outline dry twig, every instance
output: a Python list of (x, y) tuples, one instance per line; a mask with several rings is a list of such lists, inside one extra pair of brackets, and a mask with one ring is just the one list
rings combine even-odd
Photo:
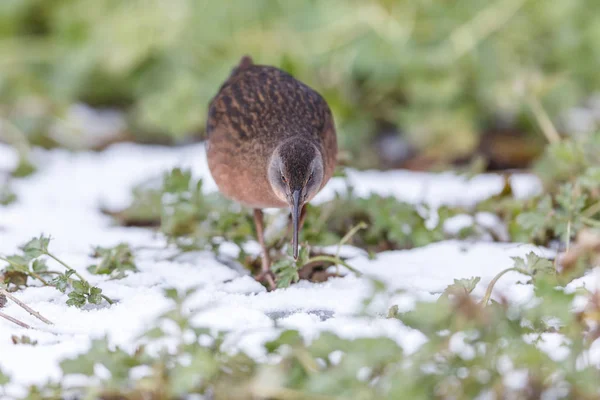
[(34, 310), (18, 299), (11, 294), (11, 293), (0, 287), (0, 294), (13, 301), (18, 305), (24, 309), (29, 313), (43, 322), (47, 324), (52, 325), (53, 323), (44, 317), (38, 312)]

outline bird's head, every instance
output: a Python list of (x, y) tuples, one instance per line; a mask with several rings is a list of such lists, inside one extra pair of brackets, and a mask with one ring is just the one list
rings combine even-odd
[(292, 138), (284, 142), (276, 148), (270, 161), (268, 172), (268, 179), (275, 194), (290, 206), (293, 225), (293, 255), (296, 260), (298, 256), (298, 238), (300, 213), (303, 205), (312, 199), (321, 188), (324, 174), (323, 157), (317, 146), (305, 139)]

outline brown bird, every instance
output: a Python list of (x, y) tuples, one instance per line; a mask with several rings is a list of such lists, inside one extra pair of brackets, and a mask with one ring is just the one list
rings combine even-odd
[(270, 66), (254, 65), (250, 57), (245, 56), (223, 84), (209, 106), (207, 125), (207, 158), (211, 173), (220, 191), (227, 197), (253, 209), (257, 234), (262, 250), (262, 271), (257, 280), (265, 279), (272, 290), (275, 286), (270, 269), (270, 261), (264, 238), (263, 208), (279, 208), (290, 207), (293, 233), (292, 243), (294, 259), (298, 257), (298, 234), (304, 220), (307, 204), (325, 185), (333, 174), (336, 165), (337, 149), (336, 131), (332, 114), (326, 101), (315, 91), (280, 69)]

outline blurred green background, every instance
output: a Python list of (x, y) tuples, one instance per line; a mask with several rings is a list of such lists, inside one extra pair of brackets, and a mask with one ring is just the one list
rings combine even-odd
[(293, 1), (259, 0), (217, 1), (179, 0), (0, 0), (0, 140), (11, 143), (27, 141), (35, 145), (86, 148), (106, 145), (83, 143), (81, 131), (69, 128), (68, 115), (76, 104), (124, 112), (125, 124), (116, 124), (117, 133), (109, 140), (133, 140), (149, 143), (182, 144), (202, 139), (208, 102), (242, 55), (250, 54), (257, 63), (279, 66), (320, 91), (328, 101), (336, 117), (343, 159), (355, 167), (427, 169), (446, 164), (484, 160), (490, 168), (525, 168), (553, 136), (574, 134), (572, 109), (578, 110), (580, 130), (593, 130), (600, 120), (600, 101), (592, 96), (600, 92), (600, 0), (447, 0)]

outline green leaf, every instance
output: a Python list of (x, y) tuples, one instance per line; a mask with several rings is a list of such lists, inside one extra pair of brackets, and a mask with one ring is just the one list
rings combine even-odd
[(75, 306), (79, 308), (83, 307), (86, 303), (86, 296), (83, 294), (79, 293), (75, 291), (73, 291), (68, 294), (68, 298), (69, 298), (66, 303), (69, 306)]
[(100, 295), (102, 293), (102, 289), (101, 289), (97, 287), (92, 287), (90, 290), (90, 294), (93, 295)]
[(581, 186), (589, 190), (594, 190), (600, 187), (600, 166), (593, 166), (586, 169), (585, 173), (578, 178), (578, 181)]
[(466, 293), (470, 294), (475, 288), (482, 278), (478, 277), (471, 277), (473, 278), (461, 279), (454, 279), (454, 283), (448, 286), (444, 291), (441, 296), (447, 296), (451, 294), (456, 294), (458, 290)]
[(32, 263), (32, 270), (37, 273), (44, 272), (46, 272), (48, 269), (45, 259), (35, 259)]
[(25, 255), (29, 259), (33, 259), (47, 253), (49, 244), (50, 238), (43, 235), (39, 236), (41, 237), (31, 239), (31, 240), (21, 247)]
[(282, 332), (277, 339), (270, 341), (266, 342), (264, 346), (268, 353), (272, 353), (276, 351), (283, 345), (295, 346), (303, 343), (303, 338), (297, 330), (289, 330), (289, 329)]
[(191, 170), (184, 170), (180, 168), (175, 168), (168, 173), (164, 175), (163, 187), (163, 191), (167, 193), (180, 193), (185, 192), (190, 190), (191, 178)]
[(0, 386), (3, 386), (9, 383), (10, 383), (10, 379), (8, 375), (6, 375), (1, 369), (0, 372)]
[(533, 277), (539, 274), (551, 274), (555, 273), (555, 269), (553, 264), (550, 260), (537, 256), (534, 252), (529, 252), (524, 259), (520, 257), (511, 257), (514, 261), (514, 268), (519, 272), (526, 275)]
[(162, 338), (166, 336), (166, 334), (163, 329), (157, 326), (152, 328), (145, 332), (143, 336), (146, 338), (151, 339), (158, 339)]
[(81, 294), (87, 294), (89, 291), (89, 284), (86, 282), (79, 280), (75, 280), (71, 283), (75, 291)]
[(88, 266), (87, 270), (93, 274), (101, 274), (112, 275), (113, 278), (118, 279), (125, 277), (127, 271), (137, 271), (133, 253), (128, 244), (121, 243), (114, 247), (110, 248), (95, 247), (93, 256), (97, 258), (101, 258), (100, 263), (98, 264)]
[(6, 257), (6, 259), (9, 263), (9, 269), (17, 270), (25, 273), (29, 272), (28, 264), (30, 259), (22, 256), (16, 255), (11, 255)]
[(62, 274), (57, 276), (49, 283), (52, 285), (56, 287), (60, 292), (65, 293), (67, 288), (68, 288), (69, 282), (67, 275)]
[(6, 183), (0, 186), (0, 205), (3, 206), (7, 206), (16, 202), (17, 198), (16, 194), (13, 192), (9, 184), (10, 183)]
[(103, 299), (101, 295), (89, 295), (87, 298), (88, 302), (92, 304), (101, 304)]
[(544, 196), (540, 201), (534, 211), (524, 212), (518, 215), (516, 219), (517, 224), (525, 231), (530, 240), (537, 238), (542, 238), (547, 230), (553, 225), (554, 221), (553, 217), (554, 213), (552, 205), (552, 200), (550, 196)]
[(279, 260), (271, 266), (271, 270), (275, 275), (277, 287), (282, 288), (288, 287), (299, 280), (298, 270), (296, 264), (291, 257), (286, 257), (286, 258)]

